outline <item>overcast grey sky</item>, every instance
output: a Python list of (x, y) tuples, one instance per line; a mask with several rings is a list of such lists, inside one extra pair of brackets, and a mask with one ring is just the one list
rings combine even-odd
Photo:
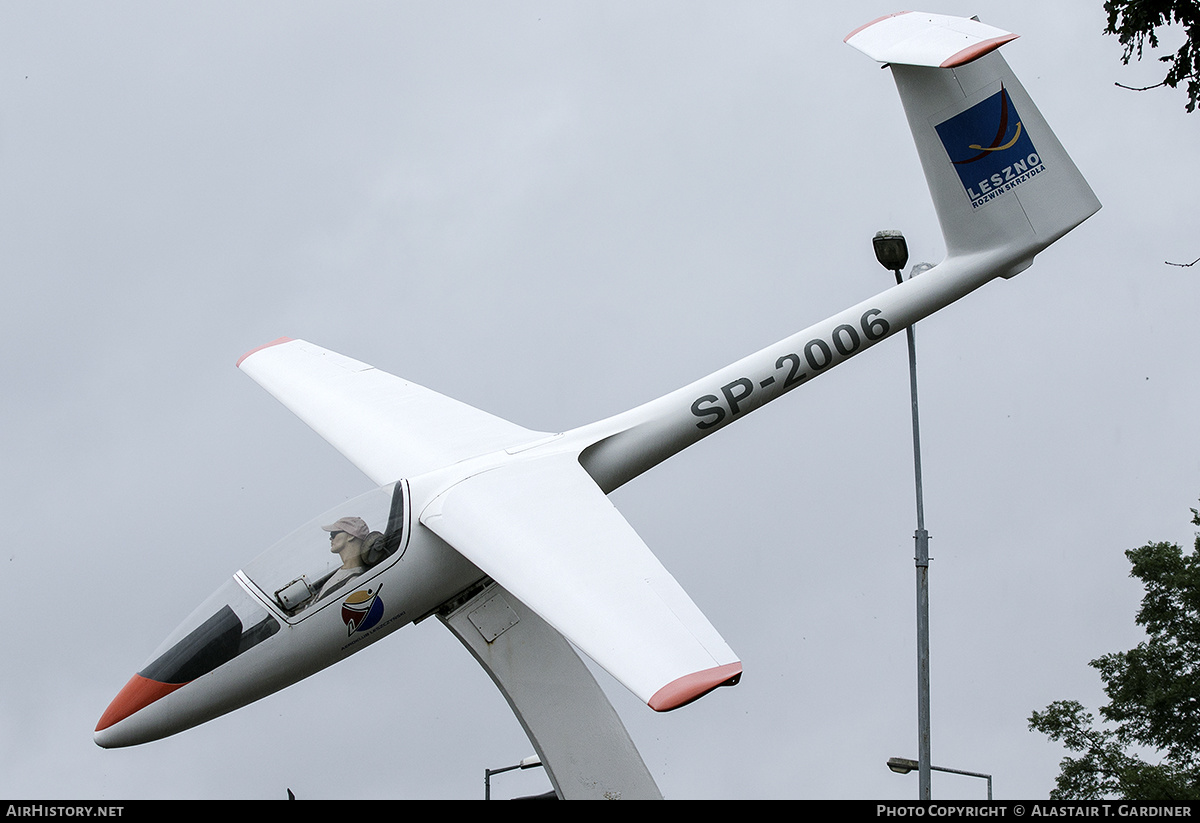
[[(170, 739), (124, 751), (96, 748), (91, 731), (109, 701), (168, 632), (233, 572), (295, 526), (370, 487), (365, 477), (233, 366), (243, 352), (282, 335), (308, 339), (530, 427), (558, 432), (654, 398), (889, 286), (869, 244), (878, 229), (904, 230), (915, 262), (941, 260), (941, 239), (890, 75), (841, 41), (853, 28), (899, 8), (856, 0), (834, 4), (677, 2), (205, 3), (5, 3), (0, 9), (0, 245), (5, 301), (0, 492), (9, 541), (0, 561), (0, 796), (52, 798), (234, 798), (481, 797), (483, 768), (511, 764), (533, 750), (489, 679), (437, 620), (407, 628), (340, 665), (261, 702)], [(1197, 425), (1200, 269), (1165, 266), (1200, 256), (1197, 128), (1180, 92), (1118, 90), (1158, 82), (1157, 64), (1122, 67), (1099, 0), (943, 2), (924, 10), (970, 16), (1023, 35), (1003, 52), (1095, 189), (1105, 208), (1013, 280), (995, 282), (917, 326), (927, 527), (931, 530), (932, 744), (934, 764), (994, 774), (997, 798), (1045, 797), (1063, 751), (1025, 728), (1029, 713), (1058, 698), (1103, 701), (1091, 658), (1135, 645), (1138, 590), (1122, 552), (1151, 540), (1192, 541), (1189, 509), (1200, 496), (1200, 429)], [(664, 794), (671, 798), (916, 798), (917, 778), (889, 773), (886, 758), (916, 755), (912, 461), (906, 355), (901, 335), (638, 478), (612, 498), (744, 661), (742, 683), (663, 716), (599, 675)], [(983, 798), (982, 780), (934, 775), (934, 797)], [(498, 797), (549, 788), (543, 773), (498, 776)]]

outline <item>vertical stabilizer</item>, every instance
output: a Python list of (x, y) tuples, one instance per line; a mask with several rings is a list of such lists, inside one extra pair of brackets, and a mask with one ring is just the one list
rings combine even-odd
[(913, 12), (885, 17), (850, 34), (845, 41), (892, 69), (940, 222), (949, 258), (996, 251), (1013, 262), (1001, 272), (1007, 277), (1027, 268), (1035, 255), (1101, 208), (1099, 201), (997, 49), (1017, 36), (972, 20)]

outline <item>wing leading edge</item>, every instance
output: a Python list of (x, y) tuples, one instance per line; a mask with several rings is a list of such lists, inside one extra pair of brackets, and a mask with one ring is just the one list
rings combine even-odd
[(419, 520), (534, 611), (656, 711), (667, 711), (689, 703), (719, 686), (737, 683), (742, 671), (741, 661), (569, 451), (510, 463), (468, 477), (437, 497), (421, 514)]

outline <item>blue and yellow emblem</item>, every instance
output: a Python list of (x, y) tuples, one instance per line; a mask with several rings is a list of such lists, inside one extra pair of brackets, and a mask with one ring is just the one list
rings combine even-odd
[(972, 204), (976, 208), (1015, 188), (1045, 169), (1044, 164), (1007, 91), (1002, 87), (998, 92), (937, 126), (936, 130)]

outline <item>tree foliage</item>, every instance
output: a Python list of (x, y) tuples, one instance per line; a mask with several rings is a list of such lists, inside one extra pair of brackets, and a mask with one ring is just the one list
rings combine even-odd
[(1175, 53), (1157, 58), (1169, 66), (1163, 80), (1152, 88), (1164, 85), (1174, 89), (1185, 82), (1188, 97), (1187, 112), (1194, 111), (1200, 98), (1200, 6), (1199, 0), (1106, 0), (1104, 6), (1108, 19), (1105, 33), (1117, 36), (1124, 49), (1122, 60), (1125, 65), (1134, 57), (1140, 60), (1147, 45), (1153, 49), (1159, 46), (1158, 28), (1175, 24), (1181, 25), (1185, 35), (1185, 42)]
[[(1135, 621), (1146, 630), (1147, 640), (1129, 651), (1107, 654), (1089, 663), (1100, 672), (1109, 702), (1099, 710), (1105, 726), (1097, 726), (1092, 715), (1077, 701), (1058, 701), (1031, 716), (1028, 725), (1080, 755), (1063, 759), (1052, 799), (1098, 799), (1108, 797), (1155, 800), (1200, 798), (1200, 536), (1188, 555), (1175, 543), (1153, 543), (1125, 552), (1132, 565), (1131, 576), (1141, 580), (1146, 591)], [(1149, 763), (1139, 755), (1151, 751), (1159, 762)], [(1193, 524), (1200, 527), (1200, 512), (1193, 508)]]

